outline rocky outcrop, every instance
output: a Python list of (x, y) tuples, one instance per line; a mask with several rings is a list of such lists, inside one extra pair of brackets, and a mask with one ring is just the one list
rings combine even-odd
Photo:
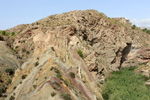
[(4, 41), (0, 41), (0, 95), (0, 99), (2, 99), (1, 97), (5, 97), (6, 96), (5, 93), (8, 86), (8, 84), (12, 83), (11, 82), (12, 76), (13, 78), (14, 70), (20, 67), (20, 64), (16, 57), (14, 52), (8, 47)]
[[(107, 74), (113, 71), (119, 70), (123, 66), (131, 66), (132, 64), (136, 64), (139, 62), (129, 63), (138, 57), (137, 55), (139, 50), (143, 47), (150, 46), (149, 42), (150, 36), (139, 29), (132, 29), (131, 23), (127, 20), (123, 18), (107, 18), (107, 16), (94, 10), (87, 10), (85, 11), (74, 11), (57, 15), (53, 15), (26, 26), (22, 29), (23, 27), (17, 29), (17, 27), (7, 31), (17, 30), (15, 31), (21, 30), (19, 34), (12, 45), (19, 48), (17, 52), (20, 58), (24, 58), (22, 61), (22, 67), (18, 68), (16, 72), (12, 82), (7, 91), (8, 97), (5, 99), (8, 100), (12, 97), (16, 100), (49, 100), (47, 99), (56, 100), (61, 100), (67, 96), (73, 100), (103, 100), (101, 93), (101, 86)], [(79, 50), (80, 50), (84, 57), (80, 57)], [(25, 52), (30, 50), (30, 55)], [(25, 51), (24, 53), (23, 47)]]
[(148, 48), (144, 48), (142, 49), (138, 52), (139, 54), (138, 58), (142, 61), (140, 62), (149, 62), (150, 60), (150, 48), (146, 47)]
[(14, 68), (15, 69), (20, 67), (20, 65), (18, 61), (16, 55), (15, 57), (15, 53), (13, 53), (13, 51), (8, 48), (10, 47), (7, 47), (5, 42), (1, 41), (0, 42), (0, 48), (1, 46), (0, 51), (0, 64), (6, 65), (10, 68)]

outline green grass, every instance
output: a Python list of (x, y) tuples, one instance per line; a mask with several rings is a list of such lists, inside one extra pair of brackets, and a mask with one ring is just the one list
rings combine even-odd
[(145, 81), (144, 77), (140, 74), (135, 74), (134, 71), (135, 67), (132, 67), (128, 68), (123, 68), (119, 71), (113, 72), (111, 76), (112, 77), (107, 78), (105, 83), (104, 86), (102, 94), (105, 100), (150, 100), (150, 91), (145, 85)]

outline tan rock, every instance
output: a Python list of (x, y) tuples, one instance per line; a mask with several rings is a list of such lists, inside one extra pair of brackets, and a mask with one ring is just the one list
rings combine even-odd
[[(66, 13), (55, 15), (50, 16), (26, 26), (24, 30), (23, 28), (18, 26), (8, 31), (15, 30), (22, 30), (19, 36), (15, 39), (14, 46), (19, 46), (19, 48), (25, 48), (30, 51), (32, 51), (30, 55), (25, 56), (25, 54), (20, 50), (18, 55), (24, 58), (23, 61), (24, 62), (20, 69), (17, 70), (14, 78), (12, 83), (7, 91), (8, 96), (5, 100), (9, 100), (9, 97), (15, 93), (16, 100), (42, 100), (46, 100), (50, 99), (53, 100), (57, 100), (62, 99), (61, 93), (67, 93), (71, 95), (72, 100), (96, 100), (96, 98), (100, 98), (103, 100), (100, 89), (96, 84), (103, 83), (108, 73), (119, 70), (123, 66), (129, 66), (131, 65), (130, 61), (135, 60), (137, 65), (138, 61), (138, 52), (142, 47), (150, 45), (149, 40), (150, 40), (150, 36), (144, 33), (138, 29), (133, 30), (131, 24), (126, 19), (122, 18), (107, 18), (107, 16), (94, 10), (87, 10), (85, 11), (73, 11)], [(147, 48), (141, 55), (145, 58), (149, 58), (148, 51), (146, 54)], [(81, 58), (78, 53), (77, 53), (80, 49), (85, 58)], [(72, 72), (75, 74), (75, 78), (70, 77), (70, 72)], [(53, 91), (57, 93), (54, 97), (50, 95)], [(149, 71), (142, 70), (146, 74), (144, 75), (149, 75)], [(23, 74), (28, 76), (24, 79), (22, 79)], [(26, 40), (24, 43), (18, 41)], [(12, 89), (17, 86), (15, 90)]]

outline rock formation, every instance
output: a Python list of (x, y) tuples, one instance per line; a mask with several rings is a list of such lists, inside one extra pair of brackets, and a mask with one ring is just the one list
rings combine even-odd
[[(31, 24), (25, 25), (20, 25), (5, 31), (18, 33), (15, 38), (13, 43), (8, 43), (11, 48), (15, 49), (18, 60), (21, 65), (15, 72), (12, 82), (6, 92), (7, 96), (5, 100), (12, 98), (12, 100), (74, 100), (103, 100), (101, 93), (102, 84), (105, 78), (110, 72), (118, 70), (122, 67), (126, 66), (137, 65), (144, 61), (139, 60), (146, 58), (146, 62), (150, 61), (148, 56), (149, 49), (144, 49), (144, 48), (150, 46), (149, 39), (150, 41), (150, 35), (143, 32), (138, 27), (132, 30), (132, 26), (130, 22), (124, 18), (109, 18), (104, 14), (94, 10), (87, 10), (85, 11), (73, 11), (57, 15), (53, 15), (40, 20)], [(80, 50), (84, 57), (80, 57), (79, 50)]]

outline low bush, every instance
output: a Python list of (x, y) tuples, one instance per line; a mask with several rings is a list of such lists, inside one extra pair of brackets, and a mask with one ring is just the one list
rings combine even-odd
[(36, 89), (37, 85), (33, 85), (34, 89)]
[(81, 58), (84, 59), (84, 56), (81, 50), (78, 50), (78, 53)]
[(57, 73), (56, 76), (61, 79), (62, 77), (61, 73)]
[(75, 78), (75, 74), (72, 72), (70, 72), (70, 76), (73, 78)]
[(22, 75), (22, 79), (25, 79), (27, 76), (28, 75)]
[(2, 31), (1, 34), (5, 36), (6, 35), (6, 31)]
[(64, 100), (72, 100), (71, 97), (71, 95), (67, 93), (62, 93), (61, 95)]
[(22, 48), (22, 52), (26, 52), (26, 49), (24, 48)]
[(14, 90), (18, 87), (14, 86), (13, 90)]
[(142, 29), (142, 31), (148, 33), (146, 34), (150, 34), (150, 30), (146, 29), (148, 28), (143, 28), (145, 29)]
[(55, 68), (53, 67), (51, 67), (50, 70), (51, 71)]
[(26, 51), (26, 54), (30, 54), (30, 52), (28, 51)]
[(14, 75), (14, 69), (10, 68), (8, 68), (4, 71), (7, 73), (9, 73), (9, 75)]
[(38, 66), (39, 64), (38, 60), (35, 64), (35, 66)]
[(135, 29), (136, 27), (136, 25), (134, 25), (133, 24), (132, 29)]
[(53, 69), (54, 69), (56, 73), (60, 73), (60, 71), (56, 68), (53, 67)]
[(15, 98), (16, 97), (12, 96), (8, 99), (11, 100), (15, 100)]
[(13, 32), (12, 31), (11, 36), (14, 36), (15, 34), (15, 32)]
[(57, 94), (54, 92), (52, 92), (51, 95), (53, 97)]
[(11, 79), (8, 79), (8, 84), (9, 84), (13, 81)]

